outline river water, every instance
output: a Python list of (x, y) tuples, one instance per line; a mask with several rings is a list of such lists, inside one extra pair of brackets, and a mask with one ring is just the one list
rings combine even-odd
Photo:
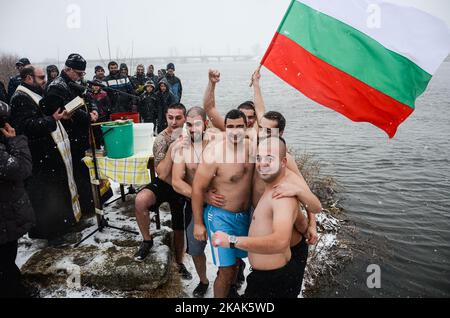
[[(287, 119), (286, 139), (297, 151), (311, 153), (321, 162), (326, 173), (334, 176), (344, 188), (341, 194), (348, 217), (355, 225), (360, 239), (365, 245), (354, 252), (354, 258), (338, 276), (338, 284), (320, 292), (320, 296), (357, 297), (450, 297), (450, 63), (445, 62), (431, 82), (427, 91), (418, 99), (415, 112), (400, 128), (394, 139), (390, 140), (384, 132), (367, 123), (354, 123), (341, 115), (308, 99), (263, 68), (261, 81), (267, 109), (281, 111)], [(204, 64), (181, 64), (177, 66), (177, 74), (183, 81), (183, 102), (187, 107), (200, 106), (207, 79), (207, 68), (216, 68), (220, 70), (222, 79), (217, 87), (216, 100), (219, 110), (223, 113), (244, 101), (252, 98), (252, 90), (248, 87), (250, 75), (257, 62), (223, 62)], [(381, 289), (369, 289), (365, 281), (369, 275), (366, 271), (369, 264), (378, 264), (381, 271)]]
[[(310, 100), (263, 68), (261, 82), (267, 109), (281, 111), (287, 119), (286, 137), (288, 144), (299, 152), (313, 154), (321, 163), (325, 173), (334, 176), (343, 187), (342, 196), (347, 216), (356, 228), (360, 248), (355, 249), (353, 259), (337, 277), (338, 284), (321, 290), (319, 294), (324, 297), (450, 297), (450, 62), (445, 62), (431, 81), (427, 91), (417, 100), (415, 112), (399, 129), (395, 138), (390, 140), (384, 132), (367, 123), (355, 123), (337, 113)], [(252, 71), (259, 64), (255, 62), (220, 62), (180, 64), (176, 65), (176, 74), (181, 78), (183, 85), (183, 103), (188, 107), (202, 105), (202, 98), (207, 82), (207, 68), (218, 68), (221, 72), (221, 82), (217, 85), (216, 98), (217, 105), (222, 114), (254, 96), (248, 82)], [(379, 265), (381, 273), (381, 288), (368, 289), (366, 282), (369, 275), (366, 271), (370, 264)], [(155, 69), (162, 68), (162, 65), (155, 65)]]

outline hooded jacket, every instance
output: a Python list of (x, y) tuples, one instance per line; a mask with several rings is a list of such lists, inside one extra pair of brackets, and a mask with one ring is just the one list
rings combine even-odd
[(170, 85), (171, 87), (171, 91), (176, 98), (176, 102), (180, 102), (180, 101), (182, 97), (182, 86), (181, 81), (177, 76), (173, 75), (174, 76), (169, 76), (167, 73), (165, 78)]
[(24, 184), (24, 180), (30, 176), (32, 172), (32, 160), (26, 137), (22, 135), (10, 138), (7, 138), (2, 135), (0, 138), (0, 245), (16, 240), (29, 231), (35, 223), (35, 218), (31, 203), (25, 190)]
[(47, 85), (48, 85), (52, 82), (51, 77), (51, 75), (52, 71), (56, 71), (57, 72), (57, 76), (59, 76), (60, 73), (59, 70), (56, 65), (50, 65), (46, 67), (47, 79)]
[(137, 74), (132, 77), (131, 78), (132, 86), (133, 84), (136, 93), (138, 94), (142, 94), (144, 91), (144, 87), (145, 83), (149, 80), (146, 75), (144, 75), (138, 76)]
[(167, 86), (167, 90), (163, 93), (159, 89), (156, 95), (157, 99), (158, 108), (157, 113), (157, 132), (159, 133), (164, 130), (167, 126), (167, 121), (165, 116), (168, 106), (178, 102), (176, 97), (171, 91), (171, 86), (166, 78), (162, 78), (159, 82), (158, 89), (161, 84), (165, 84)]

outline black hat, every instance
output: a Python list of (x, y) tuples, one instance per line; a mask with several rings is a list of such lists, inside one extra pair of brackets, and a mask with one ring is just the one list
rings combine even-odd
[(74, 53), (69, 55), (65, 63), (66, 66), (76, 70), (85, 71), (86, 67), (86, 61), (81, 55)]
[(16, 66), (20, 65), (25, 66), (29, 65), (31, 64), (28, 58), (22, 58), (20, 59), (16, 62)]
[(95, 72), (100, 71), (98, 70), (103, 70), (104, 72), (104, 68), (102, 66), (98, 65), (95, 67)]
[(175, 65), (173, 63), (169, 63), (169, 65), (168, 63), (166, 69), (169, 70), (170, 69), (175, 70)]

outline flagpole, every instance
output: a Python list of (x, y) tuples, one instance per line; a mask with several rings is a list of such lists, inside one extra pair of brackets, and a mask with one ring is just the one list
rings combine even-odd
[(296, 1), (297, 0), (291, 0), (291, 2), (280, 24), (277, 31), (273, 37), (271, 42), (263, 58), (260, 63), (262, 65), (263, 65), (274, 44), (277, 37), (279, 33), (278, 32), (285, 21), (292, 7)]
[[(291, 0), (291, 2), (287, 10), (286, 11), (282, 20), (269, 45), (260, 63), (260, 65), (257, 70), (261, 71), (260, 70), (269, 54), (270, 53), (275, 42), (279, 34), (278, 30), (279, 31), (284, 23), (292, 7), (296, 1), (297, 0)], [(249, 86), (252, 87), (253, 85), (253, 75)]]

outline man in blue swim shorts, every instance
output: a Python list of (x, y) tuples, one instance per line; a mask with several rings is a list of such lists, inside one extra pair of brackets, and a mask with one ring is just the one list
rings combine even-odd
[[(254, 162), (251, 158), (250, 141), (245, 138), (246, 130), (246, 115), (235, 108), (225, 116), (225, 122), (226, 132), (223, 138), (217, 138), (214, 142), (210, 142), (203, 152), (203, 160), (198, 166), (192, 185), (192, 205), (194, 220), (194, 239), (205, 241), (217, 231), (221, 231), (233, 236), (247, 236), (250, 223), (250, 212), (252, 183), (254, 168)], [(238, 259), (247, 257), (247, 252), (234, 248), (215, 247), (211, 246), (214, 264), (219, 267), (218, 275), (214, 283), (214, 297), (219, 298), (227, 297), (232, 283), (236, 281), (238, 270)], [(205, 193), (211, 188), (216, 189), (218, 195), (223, 195), (226, 199), (215, 205), (207, 205), (204, 209)], [(209, 86), (214, 84), (214, 78), (210, 82)]]

